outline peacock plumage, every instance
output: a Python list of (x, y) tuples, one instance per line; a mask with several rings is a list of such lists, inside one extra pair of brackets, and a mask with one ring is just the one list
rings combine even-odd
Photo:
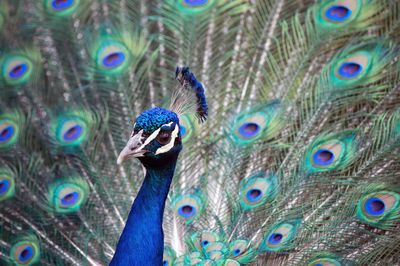
[(388, 0), (177, 0), (151, 1), (127, 0), (55, 0), (21, 1), (1, 0), (0, 8), (0, 265), (162, 265), (166, 266), (305, 265), (321, 266), (346, 265), (400, 265), (400, 34), (400, 2)]

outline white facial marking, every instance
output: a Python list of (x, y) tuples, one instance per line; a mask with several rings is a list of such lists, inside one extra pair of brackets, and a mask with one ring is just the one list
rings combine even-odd
[(175, 128), (172, 133), (170, 142), (167, 144), (163, 146), (158, 149), (157, 150), (155, 154), (157, 155), (158, 154), (164, 153), (169, 151), (174, 145), (175, 140), (178, 135), (179, 129), (179, 128), (176, 123), (175, 126)]
[(163, 125), (152, 133), (146, 140), (143, 145), (139, 148), (141, 150), (142, 149), (158, 136), (158, 135), (160, 131), (163, 126), (169, 126), (174, 122), (169, 122), (171, 123), (165, 124)]

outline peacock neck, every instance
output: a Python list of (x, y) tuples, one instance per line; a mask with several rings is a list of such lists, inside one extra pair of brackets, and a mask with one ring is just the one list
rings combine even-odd
[(157, 266), (162, 265), (163, 249), (163, 242), (164, 244), (162, 225), (163, 215), (166, 199), (173, 176), (175, 168), (176, 162), (173, 162), (162, 168), (146, 167), (146, 175), (141, 188), (133, 204), (124, 229), (118, 243), (115, 255), (110, 265), (142, 265)]

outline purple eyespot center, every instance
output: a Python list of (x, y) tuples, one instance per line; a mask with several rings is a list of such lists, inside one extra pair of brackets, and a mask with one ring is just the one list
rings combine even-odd
[(262, 196), (262, 191), (259, 189), (250, 189), (247, 193), (246, 195), (247, 199), (251, 202), (255, 202), (259, 200)]
[(8, 191), (10, 184), (11, 183), (7, 180), (4, 180), (0, 181), (0, 195), (3, 194)]
[(374, 216), (378, 216), (383, 214), (385, 210), (385, 205), (384, 201), (379, 198), (375, 197), (368, 199), (365, 203), (365, 208), (368, 214)]
[(52, 3), (52, 7), (56, 10), (60, 11), (66, 9), (70, 7), (74, 4), (74, 0), (54, 0)]
[(74, 192), (69, 193), (66, 195), (61, 199), (61, 203), (65, 206), (70, 206), (76, 203), (76, 202), (79, 197), (79, 193), (74, 191)]
[(184, 0), (184, 3), (189, 6), (194, 7), (202, 6), (208, 3), (208, 0)]
[(332, 6), (326, 10), (325, 14), (327, 18), (333, 22), (342, 22), (346, 20), (351, 16), (352, 12), (348, 7), (341, 5), (334, 5)]
[(196, 212), (196, 210), (193, 206), (187, 205), (185, 205), (181, 207), (178, 210), (178, 214), (185, 218), (189, 218), (193, 216)]
[(259, 133), (261, 128), (260, 127), (258, 124), (251, 122), (247, 122), (243, 124), (239, 127), (239, 133), (245, 138), (251, 138), (255, 136)]
[(20, 63), (22, 64), (17, 65), (11, 69), (11, 71), (9, 73), (10, 78), (15, 79), (17, 79), (21, 77), (26, 73), (28, 69), (28, 65), (24, 63)]
[(19, 255), (19, 261), (24, 262), (28, 261), (32, 256), (33, 254), (33, 248), (31, 246), (27, 246)]
[(80, 137), (81, 136), (83, 132), (83, 128), (79, 125), (76, 125), (71, 127), (64, 133), (63, 137), (65, 141), (73, 141)]
[(318, 165), (324, 166), (329, 165), (333, 162), (335, 158), (334, 153), (329, 150), (323, 149), (321, 149), (314, 153), (313, 158), (314, 163)]
[(272, 244), (279, 244), (283, 238), (283, 235), (279, 233), (273, 233), (269, 238), (269, 243)]
[(360, 64), (352, 62), (346, 62), (341, 65), (338, 71), (339, 75), (344, 78), (353, 78), (359, 75), (362, 71), (362, 67)]
[(103, 59), (103, 63), (106, 67), (111, 68), (116, 67), (120, 65), (124, 62), (125, 58), (125, 56), (123, 52), (116, 52), (110, 54)]
[(7, 141), (14, 135), (14, 131), (15, 131), (13, 126), (11, 125), (7, 126), (0, 132), (0, 144), (1, 142), (5, 142)]

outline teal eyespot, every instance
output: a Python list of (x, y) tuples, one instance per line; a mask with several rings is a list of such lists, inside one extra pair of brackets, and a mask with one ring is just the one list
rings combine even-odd
[(239, 189), (240, 204), (243, 209), (247, 211), (258, 207), (264, 204), (268, 201), (272, 201), (276, 196), (279, 190), (277, 177), (273, 175), (266, 176), (262, 173), (258, 173), (251, 176), (251, 177), (244, 179), (240, 182)]
[(96, 53), (96, 65), (99, 71), (105, 75), (116, 75), (120, 74), (126, 70), (129, 66), (131, 61), (131, 55), (127, 47), (121, 42), (113, 40), (109, 40), (105, 39), (100, 45)]
[(212, 242), (205, 246), (203, 250), (204, 253), (206, 258), (209, 259), (216, 261), (226, 259), (224, 258), (228, 255), (229, 251), (224, 242)]
[(32, 61), (25, 56), (21, 55), (8, 55), (3, 59), (2, 64), (2, 76), (6, 84), (11, 86), (16, 85), (20, 85), (25, 83), (29, 81), (32, 75), (33, 71), (33, 65)]
[(262, 243), (260, 247), (261, 251), (279, 251), (291, 249), (293, 240), (295, 237), (301, 222), (298, 220), (291, 221), (280, 223), (272, 227), (272, 229), (267, 234)]
[(13, 262), (17, 265), (32, 265), (36, 263), (40, 260), (40, 249), (39, 244), (36, 237), (32, 236), (28, 236), (22, 238), (14, 244), (12, 245), (10, 253), (10, 257)]
[(56, 146), (67, 148), (71, 148), (78, 147), (84, 144), (89, 138), (94, 119), (91, 113), (86, 111), (71, 111), (60, 114), (51, 121), (50, 126), (50, 132)]
[(344, 5), (331, 5), (325, 12), (325, 17), (329, 20), (333, 22), (343, 22), (347, 20), (351, 15), (352, 13), (351, 9), (350, 9)]
[(325, 93), (338, 97), (344, 96), (352, 88), (361, 88), (366, 91), (374, 91), (376, 86), (371, 86), (386, 78), (386, 71), (392, 71), (393, 66), (392, 59), (396, 53), (395, 49), (388, 42), (382, 41), (371, 41), (369, 42), (363, 42), (359, 44), (346, 47), (346, 48), (336, 54), (324, 68), (322, 72), (318, 87)]
[(184, 0), (183, 2), (188, 6), (196, 7), (201, 6), (207, 5), (206, 4), (210, 1), (208, 0)]
[(371, 193), (364, 196), (359, 200), (357, 207), (357, 217), (362, 221), (366, 223), (379, 228), (383, 228), (390, 224), (394, 221), (400, 217), (400, 195), (397, 193), (383, 190)]
[(86, 133), (87, 127), (84, 121), (83, 121), (79, 118), (75, 117), (71, 117), (68, 119), (63, 119), (65, 120), (60, 123), (60, 125), (57, 136), (58, 136), (58, 139), (61, 144), (72, 145), (78, 145), (82, 143), (87, 135), (87, 131)]
[(181, 115), (179, 118), (180, 128), (180, 132), (183, 144), (189, 141), (195, 132), (195, 128), (193, 124), (191, 118), (186, 115)]
[(77, 10), (80, 6), (80, 0), (44, 0), (44, 4), (46, 9), (48, 13), (55, 16), (64, 17), (69, 16), (76, 12)]
[(72, 213), (78, 211), (81, 207), (87, 200), (89, 193), (89, 187), (87, 183), (84, 179), (77, 177), (72, 177), (74, 178), (69, 178), (58, 180), (50, 186), (48, 197), (48, 201), (49, 205), (54, 212), (62, 214), (68, 213)]
[(367, 51), (359, 51), (349, 55), (342, 59), (335, 60), (333, 61), (335, 66), (332, 68), (332, 72), (331, 76), (335, 86), (345, 85), (349, 85), (354, 83), (358, 81), (364, 77), (368, 75), (369, 71), (373, 65), (373, 58), (371, 54)]
[(0, 168), (0, 202), (13, 197), (15, 194), (15, 182), (13, 173), (4, 168)]
[(343, 169), (353, 162), (356, 157), (357, 144), (356, 137), (356, 131), (348, 130), (334, 134), (321, 135), (311, 144), (306, 153), (304, 165), (305, 169), (311, 173)]
[(188, 223), (190, 223), (202, 214), (203, 210), (204, 212), (205, 203), (202, 198), (199, 195), (195, 194), (191, 194), (187, 195), (182, 195), (177, 197), (173, 202), (173, 208), (176, 214), (182, 219)]
[(190, 239), (193, 246), (197, 251), (202, 252), (206, 246), (207, 246), (211, 243), (220, 241), (222, 238), (221, 236), (214, 232), (210, 231), (200, 231), (202, 232), (197, 232), (192, 235), (191, 235)]
[(318, 28), (325, 29), (332, 29), (342, 27), (352, 23), (354, 21), (360, 16), (361, 10), (363, 8), (363, 4), (361, 0), (342, 0), (338, 1), (324, 1), (319, 4), (315, 5), (314, 10), (314, 19)]
[(236, 240), (230, 243), (229, 248), (230, 252), (230, 256), (228, 256), (238, 262), (245, 264), (249, 263), (255, 256), (255, 252), (251, 246), (249, 241), (240, 239), (241, 240)]
[(315, 260), (309, 263), (308, 266), (341, 266), (341, 263), (334, 259), (328, 258), (322, 258)]
[(235, 118), (232, 125), (229, 136), (231, 141), (235, 144), (242, 146), (243, 145), (249, 145), (253, 143), (258, 140), (266, 140), (274, 137), (280, 130), (282, 128), (284, 119), (281, 115), (281, 104), (277, 101), (275, 101), (260, 107), (257, 107), (250, 110), (239, 113)]
[(189, 15), (202, 14), (214, 7), (218, 2), (220, 0), (168, 0), (169, 2), (173, 7), (178, 9), (182, 14)]
[(17, 125), (12, 121), (8, 120), (3, 120), (1, 121), (0, 122), (0, 145), (4, 145), (6, 143), (14, 142), (17, 137), (18, 132)]
[(11, 111), (13, 112), (8, 112), (1, 114), (0, 115), (0, 149), (6, 149), (13, 145), (17, 142), (20, 137), (21, 133), (21, 123), (22, 125), (24, 120), (22, 114), (17, 111)]

